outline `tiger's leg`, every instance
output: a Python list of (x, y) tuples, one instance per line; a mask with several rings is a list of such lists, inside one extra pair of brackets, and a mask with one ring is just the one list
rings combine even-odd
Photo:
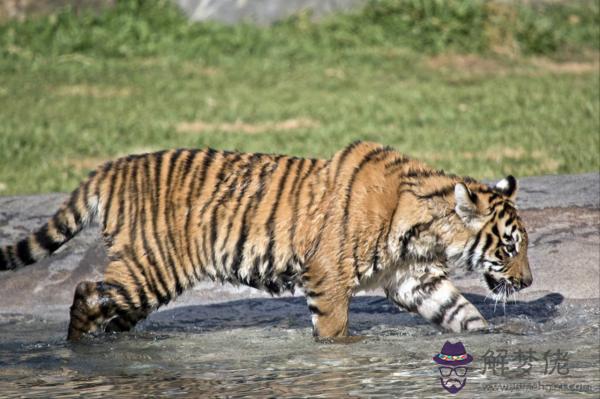
[[(78, 341), (83, 334), (94, 332), (107, 321), (110, 320), (107, 331), (121, 331), (130, 329), (150, 312), (149, 308), (135, 304), (130, 294), (120, 284), (101, 282), (81, 282), (77, 287), (70, 313), (70, 320), (67, 339), (71, 341)], [(115, 320), (110, 319), (116, 316)]]
[(482, 330), (487, 328), (488, 324), (477, 308), (464, 297), (448, 279), (446, 275), (442, 270), (425, 268), (426, 272), (417, 272), (413, 271), (405, 272), (397, 272), (396, 276), (384, 287), (387, 297), (398, 306), (412, 312), (416, 312), (429, 321), (447, 330), (455, 332)]
[(313, 327), (313, 337), (329, 338), (344, 337), (348, 335), (348, 318), (349, 298), (345, 296), (341, 297), (335, 297), (324, 294), (318, 296), (307, 294), (307, 302), (311, 315)]
[(126, 311), (116, 312), (119, 314), (109, 321), (105, 328), (105, 332), (109, 333), (129, 331), (133, 329), (138, 322), (146, 318), (150, 312), (146, 310), (137, 309), (139, 310)]
[(350, 297), (350, 287), (345, 288), (342, 279), (336, 278), (327, 274), (323, 269), (319, 269), (320, 264), (315, 264), (303, 274), (303, 284), (307, 301), (308, 307), (311, 313), (313, 329), (313, 336), (325, 338), (346, 337), (348, 334), (348, 317)]
[(102, 323), (114, 315), (116, 310), (113, 298), (107, 296), (107, 287), (103, 281), (95, 282), (84, 281), (79, 283), (75, 291), (74, 300), (70, 310), (70, 320), (67, 339), (71, 341), (76, 341), (80, 339), (83, 334), (95, 332)]

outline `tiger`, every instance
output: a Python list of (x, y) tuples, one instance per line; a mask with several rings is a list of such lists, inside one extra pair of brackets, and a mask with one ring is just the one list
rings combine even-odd
[(510, 175), (491, 187), (472, 178), (445, 173), (382, 144), (356, 141), (326, 159), (206, 149), (176, 149), (122, 157), (95, 168), (43, 227), (14, 244), (0, 248), (0, 271), (15, 270), (49, 256), (93, 221), (100, 225), (108, 259), (102, 281), (84, 281), (77, 284), (70, 312), (67, 340), (76, 341), (87, 335), (128, 331), (154, 311), (178, 297), (197, 282), (205, 280), (249, 286), (276, 295), (302, 289), (311, 315), (313, 335), (317, 338), (348, 338), (350, 300), (359, 291), (381, 288), (395, 306), (422, 316), (442, 331), (465, 332), (489, 329), (488, 322), (449, 280), (449, 271), (459, 268), (478, 271), (491, 294), (502, 300), (533, 283), (527, 255), (528, 236), (515, 204), (518, 181)]

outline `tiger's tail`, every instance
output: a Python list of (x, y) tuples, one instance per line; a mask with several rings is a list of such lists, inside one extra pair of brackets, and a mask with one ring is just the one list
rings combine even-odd
[(93, 172), (88, 179), (81, 184), (70, 196), (68, 200), (63, 204), (50, 220), (39, 229), (25, 238), (12, 245), (0, 247), (0, 271), (12, 270), (32, 264), (50, 255), (72, 238), (96, 217), (98, 208), (98, 198), (96, 194), (90, 194), (96, 191), (91, 189), (96, 183), (95, 172)]

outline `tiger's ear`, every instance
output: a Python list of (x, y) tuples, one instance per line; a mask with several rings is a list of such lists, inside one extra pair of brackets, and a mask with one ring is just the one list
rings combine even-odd
[(456, 203), (455, 210), (457, 214), (465, 224), (470, 225), (476, 220), (479, 213), (478, 210), (478, 199), (477, 195), (467, 188), (465, 184), (461, 183), (457, 183), (454, 188), (455, 200)]
[(510, 200), (514, 202), (516, 198), (516, 195), (518, 187), (518, 183), (516, 179), (511, 175), (510, 175), (505, 178), (501, 180), (495, 185), (495, 189), (499, 191)]

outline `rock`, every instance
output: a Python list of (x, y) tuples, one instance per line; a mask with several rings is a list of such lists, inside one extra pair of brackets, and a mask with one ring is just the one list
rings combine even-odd
[(320, 17), (336, 11), (349, 10), (365, 4), (367, 0), (177, 0), (177, 2), (191, 20), (198, 21), (212, 20), (230, 24), (245, 22), (261, 25), (268, 25), (300, 12), (308, 12), (314, 17)]

